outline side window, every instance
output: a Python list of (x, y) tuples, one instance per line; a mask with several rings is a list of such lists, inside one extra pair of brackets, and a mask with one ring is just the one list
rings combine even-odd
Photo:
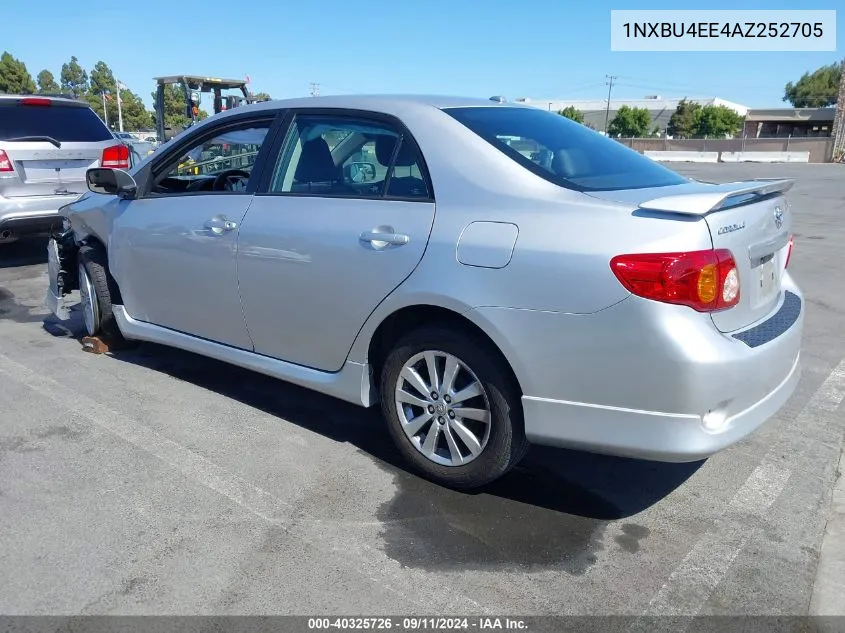
[(401, 135), (388, 124), (352, 118), (304, 115), (296, 117), (281, 154), (269, 192), (375, 198), (386, 196), (397, 197), (428, 197), (428, 191), (420, 173), (418, 157), (411, 144), (403, 142)]
[(193, 192), (241, 192), (245, 190), (258, 154), (270, 127), (270, 121), (245, 124), (241, 127), (227, 128), (204, 136), (168, 164), (163, 171), (155, 176), (150, 192), (158, 194), (173, 194)]

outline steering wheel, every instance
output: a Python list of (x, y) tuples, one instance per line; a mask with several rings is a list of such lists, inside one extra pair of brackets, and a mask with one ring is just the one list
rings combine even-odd
[(233, 169), (222, 172), (215, 177), (212, 186), (212, 190), (218, 191), (223, 190), (235, 191), (235, 188), (241, 180), (242, 181), (244, 189), (250, 177), (249, 173), (243, 170), (237, 169)]

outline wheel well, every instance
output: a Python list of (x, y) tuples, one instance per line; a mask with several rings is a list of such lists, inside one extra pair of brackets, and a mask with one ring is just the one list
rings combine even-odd
[(477, 339), (498, 356), (517, 389), (522, 393), (519, 381), (506, 357), (484, 330), (465, 317), (446, 308), (429, 305), (415, 305), (403, 308), (390, 315), (378, 326), (371, 339), (368, 351), (368, 359), (376, 385), (379, 384), (382, 368), (387, 356), (397, 341), (407, 333), (423, 326), (440, 325), (463, 331)]
[(118, 283), (109, 270), (108, 261), (108, 252), (106, 246), (99, 238), (89, 235), (80, 242), (80, 247), (87, 246), (93, 249), (100, 251), (103, 257), (103, 261), (101, 262), (105, 269), (114, 291), (111, 300), (113, 305), (122, 305), (123, 302)]

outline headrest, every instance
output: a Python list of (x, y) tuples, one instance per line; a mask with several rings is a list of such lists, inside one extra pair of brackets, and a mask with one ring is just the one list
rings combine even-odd
[(303, 144), (302, 150), (295, 174), (295, 180), (300, 183), (309, 182), (330, 182), (336, 180), (337, 172), (328, 144), (322, 137), (318, 137)]
[[(390, 135), (381, 135), (376, 138), (375, 151), (376, 157), (379, 163), (386, 166), (390, 164), (394, 150), (398, 137)], [(417, 160), (412, 145), (406, 142), (402, 142), (396, 159), (395, 166), (410, 166), (416, 164)]]

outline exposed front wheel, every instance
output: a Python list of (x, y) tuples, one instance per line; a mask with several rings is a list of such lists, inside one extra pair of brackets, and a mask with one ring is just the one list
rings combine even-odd
[(87, 336), (102, 335), (115, 340), (121, 340), (122, 336), (115, 320), (112, 310), (112, 297), (118, 295), (115, 282), (108, 273), (106, 255), (102, 249), (86, 245), (80, 248), (78, 260), (78, 280), (85, 331)]
[(487, 344), (463, 333), (444, 328), (425, 328), (411, 333), (401, 340), (388, 355), (381, 377), (381, 396), (383, 412), (394, 441), (405, 458), (423, 475), (446, 486), (465, 489), (481, 486), (501, 476), (521, 459), (527, 447), (524, 432), (519, 394), (514, 382), (499, 356), (491, 351)]

